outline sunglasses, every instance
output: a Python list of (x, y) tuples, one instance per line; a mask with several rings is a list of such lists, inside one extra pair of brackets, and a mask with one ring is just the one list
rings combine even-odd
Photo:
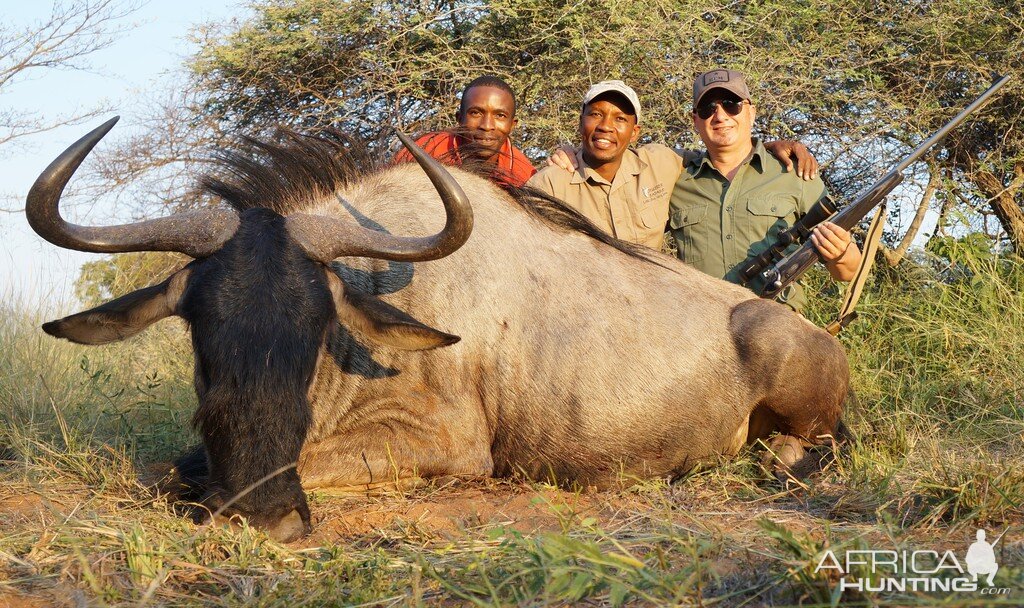
[(718, 105), (730, 116), (735, 116), (740, 113), (746, 100), (717, 100), (715, 101), (707, 102), (700, 105), (695, 108), (695, 112), (699, 118), (706, 120), (716, 113)]

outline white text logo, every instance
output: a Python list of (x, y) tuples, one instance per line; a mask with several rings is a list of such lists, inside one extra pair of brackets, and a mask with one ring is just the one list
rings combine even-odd
[(966, 569), (952, 550), (941, 552), (930, 550), (847, 550), (841, 558), (828, 549), (819, 560), (814, 572), (833, 570), (839, 572), (841, 591), (852, 590), (862, 592), (968, 592), (979, 591), (984, 594), (1008, 595), (1009, 588), (994, 588), (994, 578), (999, 568), (993, 547), (1002, 539), (1002, 533), (991, 543), (986, 542), (986, 531), (979, 529), (976, 534), (976, 541), (968, 548), (964, 562)]

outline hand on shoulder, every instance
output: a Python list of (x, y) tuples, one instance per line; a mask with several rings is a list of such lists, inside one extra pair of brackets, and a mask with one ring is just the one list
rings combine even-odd
[(555, 166), (567, 171), (572, 172), (578, 168), (576, 156), (577, 152), (575, 148), (567, 144), (563, 144), (549, 155), (547, 162), (547, 166)]
[(796, 163), (796, 175), (807, 182), (816, 178), (819, 166), (817, 161), (804, 144), (794, 140), (779, 140), (763, 143), (766, 149), (783, 163), (787, 171), (794, 171), (794, 159)]

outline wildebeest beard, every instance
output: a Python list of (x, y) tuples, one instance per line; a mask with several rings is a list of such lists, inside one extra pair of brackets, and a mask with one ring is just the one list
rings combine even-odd
[(251, 209), (240, 213), (240, 226), (234, 237), (215, 255), (193, 263), (193, 276), (182, 303), (182, 314), (190, 322), (196, 363), (196, 389), (200, 404), (192, 422), (202, 435), (209, 461), (209, 483), (205, 504), (213, 510), (234, 499), (225, 513), (259, 514), (270, 523), (296, 509), (308, 523), (308, 509), (295, 466), (311, 422), (311, 411), (307, 395), (327, 328), (333, 324), (335, 312), (322, 267), (309, 259), (286, 232), (284, 217), (265, 209)]

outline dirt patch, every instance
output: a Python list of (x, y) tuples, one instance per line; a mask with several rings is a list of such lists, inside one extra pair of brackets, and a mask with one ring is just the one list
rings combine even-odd
[(46, 599), (22, 595), (14, 592), (0, 592), (0, 608), (34, 608), (48, 606), (54, 605)]
[(389, 495), (340, 497), (318, 496), (312, 508), (314, 515), (314, 532), (300, 543), (305, 547), (342, 542), (366, 541), (367, 537), (385, 539), (399, 535), (405, 538), (453, 538), (484, 529), (500, 526), (524, 533), (543, 531), (558, 532), (587, 518), (593, 518), (602, 525), (608, 525), (626, 510), (631, 511), (642, 503), (635, 497), (603, 492), (579, 493), (544, 487), (540, 488), (493, 480), (454, 483), (443, 487)]
[(6, 526), (22, 524), (31, 520), (37, 520), (41, 512), (48, 511), (44, 502), (37, 494), (0, 495), (0, 529)]
[(25, 594), (14, 591), (0, 590), (0, 608), (68, 608), (88, 605), (83, 594), (80, 590), (70, 589), (64, 591), (50, 590), (42, 591), (37, 594)]

